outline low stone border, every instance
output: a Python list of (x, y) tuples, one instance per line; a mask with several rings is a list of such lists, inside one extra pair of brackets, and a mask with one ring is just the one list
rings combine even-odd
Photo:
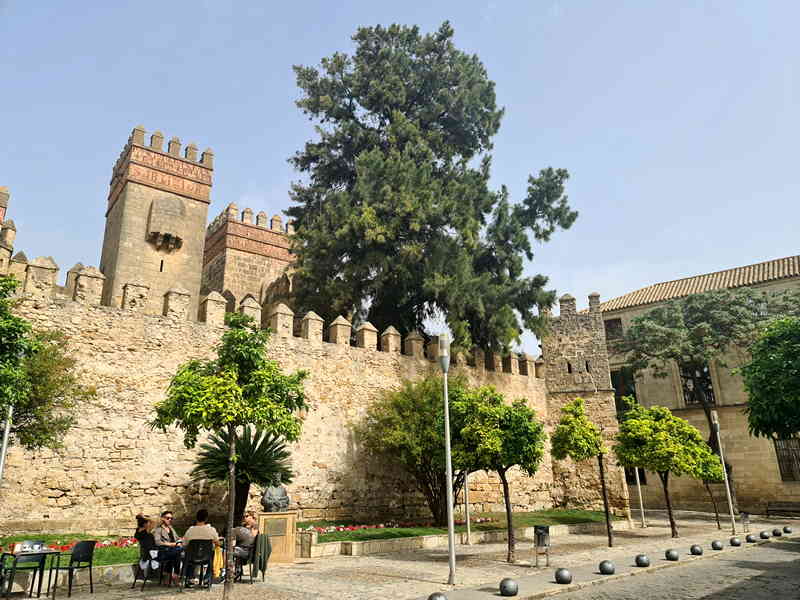
[[(318, 532), (298, 532), (296, 544), (296, 557), (301, 558), (319, 558), (338, 555), (361, 556), (446, 547), (449, 543), (447, 534), (360, 541), (318, 542)], [(550, 526), (550, 537), (571, 534), (603, 534), (606, 528), (604, 522), (556, 525)], [(472, 531), (469, 540), (470, 544), (493, 543), (507, 541), (507, 530)], [(516, 539), (532, 539), (534, 535), (534, 527), (514, 529)], [(620, 531), (629, 529), (629, 522), (622, 520), (614, 522), (614, 529)], [(456, 537), (456, 544), (467, 544), (467, 532), (457, 532)]]

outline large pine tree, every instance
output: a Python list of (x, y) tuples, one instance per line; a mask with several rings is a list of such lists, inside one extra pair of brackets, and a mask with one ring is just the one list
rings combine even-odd
[(489, 189), (492, 141), (505, 111), (496, 105), (494, 85), (478, 57), (458, 50), (452, 42), (453, 30), (447, 21), (435, 33), (422, 35), (416, 26), (361, 27), (353, 37), (357, 49), (353, 55), (338, 53), (321, 60), (321, 67), (294, 67), (302, 94), (296, 105), (316, 123), (317, 138), (290, 159), (304, 177), (291, 188), (294, 205), (287, 212), (297, 222), (293, 248), (297, 258), (294, 291), (297, 310), (313, 310), (328, 320), (341, 313), (357, 321), (368, 320), (380, 329), (393, 324), (404, 334), (414, 329), (424, 330), (424, 322), (432, 317), (445, 318), (460, 346), (476, 344), (493, 349), (505, 348), (519, 337), (523, 327), (537, 331), (541, 322), (537, 308), (551, 305), (556, 293), (546, 290), (546, 276), (523, 277), (524, 261), (533, 257), (530, 235), (544, 243), (557, 228), (569, 228), (576, 218), (564, 194), (567, 170), (548, 168), (529, 178), (527, 196), (521, 203), (512, 203), (505, 188)]

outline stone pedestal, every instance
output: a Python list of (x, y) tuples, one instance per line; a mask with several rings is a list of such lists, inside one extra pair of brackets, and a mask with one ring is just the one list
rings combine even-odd
[(258, 527), (260, 535), (269, 535), (272, 549), (269, 563), (294, 563), (295, 552), (296, 512), (292, 511), (268, 513), (264, 512), (258, 514)]

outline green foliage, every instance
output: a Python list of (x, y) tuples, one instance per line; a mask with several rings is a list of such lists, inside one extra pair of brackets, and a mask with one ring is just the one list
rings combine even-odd
[(513, 404), (506, 404), (503, 395), (491, 386), (484, 386), (451, 401), (455, 422), (463, 424), (460, 432), (461, 442), (459, 449), (454, 449), (454, 459), (459, 463), (471, 461), (475, 468), (503, 472), (518, 465), (529, 477), (535, 474), (543, 458), (546, 435), (543, 424), (537, 419), (535, 411), (527, 406), (523, 399), (516, 400)]
[(600, 428), (587, 418), (584, 408), (584, 399), (577, 398), (562, 408), (562, 417), (551, 437), (552, 457), (558, 460), (563, 460), (568, 456), (576, 461), (582, 461), (609, 452), (605, 446)]
[(727, 357), (752, 343), (768, 319), (776, 315), (800, 313), (800, 292), (783, 292), (767, 296), (760, 292), (747, 287), (730, 290), (722, 290), (692, 295), (666, 303), (633, 320), (620, 342), (615, 345), (614, 350), (627, 353), (627, 363), (635, 372), (650, 367), (657, 377), (666, 377), (673, 361), (694, 370), (702, 370), (714, 361), (721, 366), (727, 366)]
[(745, 387), (749, 395), (748, 405), (745, 410), (748, 417), (748, 425), (751, 435), (786, 439), (800, 435), (800, 318), (787, 318), (773, 320), (750, 348), (751, 361), (741, 369)]
[(0, 277), (0, 414), (4, 420), (9, 403), (14, 408), (11, 431), (12, 440), (30, 451), (44, 447), (56, 449), (63, 445), (63, 437), (75, 422), (74, 410), (83, 402), (89, 401), (95, 397), (95, 388), (81, 384), (76, 367), (76, 360), (66, 352), (66, 336), (60, 331), (35, 332), (26, 320), (12, 313), (14, 301), (11, 297), (19, 283), (12, 277)]
[(317, 124), (317, 140), (309, 142), (290, 161), (305, 177), (291, 188), (294, 205), (287, 212), (296, 222), (293, 250), (296, 256), (295, 293), (299, 310), (313, 310), (329, 321), (339, 314), (368, 320), (381, 330), (390, 325), (398, 326), (402, 335), (414, 329), (424, 330), (425, 319), (443, 314), (460, 347), (476, 343), (491, 348), (505, 347), (519, 338), (522, 328), (541, 329), (542, 321), (534, 308), (552, 305), (555, 297), (544, 276), (522, 277), (524, 262), (534, 257), (529, 232), (538, 242), (546, 242), (557, 228), (569, 228), (578, 214), (570, 209), (563, 189), (569, 173), (549, 167), (530, 177), (526, 199), (513, 205), (505, 188), (489, 189), (492, 141), (504, 111), (497, 107), (494, 86), (477, 56), (465, 54), (453, 45), (453, 28), (445, 22), (436, 32), (422, 36), (418, 28), (395, 25), (359, 28), (353, 38), (357, 48), (352, 56), (338, 52), (322, 60), (320, 67), (294, 67), (301, 96), (296, 105)]
[[(269, 434), (263, 430), (246, 425), (236, 437), (235, 445), (236, 465), (235, 477), (237, 486), (234, 522), (240, 522), (247, 504), (251, 485), (268, 486), (277, 474), (284, 483), (291, 483), (294, 475), (290, 463), (290, 452), (281, 438)], [(195, 480), (204, 479), (214, 482), (228, 482), (228, 463), (230, 448), (227, 432), (210, 435), (207, 442), (200, 444), (200, 451), (195, 461), (195, 466), (191, 474)]]
[[(446, 491), (444, 433), (443, 378), (432, 374), (418, 381), (405, 381), (400, 389), (383, 394), (368, 409), (364, 420), (354, 427), (357, 436), (367, 450), (401, 466), (413, 479), (417, 487), (424, 496), (435, 522), (440, 525), (446, 522)], [(459, 428), (455, 421), (451, 425), (454, 478), (454, 499), (463, 486), (465, 472), (470, 471), (470, 457), (456, 450), (460, 446)], [(448, 392), (451, 403), (464, 397), (469, 391), (466, 380), (461, 377), (449, 378)]]
[(535, 411), (529, 408), (522, 398), (506, 405), (503, 395), (491, 386), (483, 386), (455, 400), (452, 405), (455, 421), (460, 429), (460, 446), (454, 449), (454, 456), (457, 461), (470, 460), (475, 468), (498, 472), (503, 488), (508, 532), (508, 546), (507, 561), (515, 563), (515, 537), (512, 524), (512, 512), (509, 483), (507, 477), (508, 470), (517, 466), (527, 475), (534, 476), (543, 458), (546, 435), (543, 424), (537, 420)]
[(678, 476), (685, 475), (695, 478), (702, 479), (708, 464), (715, 460), (720, 469), (718, 457), (712, 454), (710, 448), (703, 439), (699, 431), (685, 420), (673, 415), (669, 409), (659, 406), (646, 408), (636, 404), (621, 422), (614, 451), (620, 463), (628, 467), (640, 467), (657, 473), (668, 473)]
[(166, 398), (155, 406), (154, 428), (164, 431), (171, 425), (175, 425), (184, 431), (184, 443), (189, 448), (194, 447), (201, 430), (219, 431), (231, 426), (253, 425), (273, 435), (281, 436), (289, 441), (298, 440), (302, 423), (296, 412), (306, 407), (303, 384), (307, 372), (299, 371), (290, 375), (284, 374), (276, 362), (266, 358), (266, 345), (270, 334), (265, 330), (258, 330), (249, 318), (235, 317), (228, 320), (230, 327), (223, 335), (217, 350), (217, 359), (208, 361), (191, 360), (180, 367), (170, 383)]

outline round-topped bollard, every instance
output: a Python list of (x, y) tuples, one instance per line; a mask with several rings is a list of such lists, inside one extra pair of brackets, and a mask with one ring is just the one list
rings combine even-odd
[(650, 560), (648, 556), (644, 554), (640, 554), (635, 557), (635, 565), (638, 567), (650, 567)]
[(714, 550), (722, 550), (723, 548), (723, 544), (721, 541), (717, 540), (713, 540), (711, 544), (711, 548)]
[(692, 545), (690, 548), (690, 554), (696, 556), (701, 556), (703, 553), (703, 548), (698, 545)]
[(791, 534), (793, 532), (792, 528), (788, 526), (784, 526), (783, 528), (783, 532), (787, 534)]
[(770, 534), (769, 532), (765, 530), (766, 531), (761, 531), (760, 534), (759, 533), (761, 539), (768, 539), (770, 538)]
[(677, 550), (673, 549), (669, 549), (665, 552), (665, 556), (666, 560), (671, 561), (678, 561), (679, 559), (679, 554)]
[(500, 581), (499, 588), (500, 595), (508, 597), (517, 595), (519, 590), (517, 582), (511, 578), (505, 578)]
[(736, 547), (738, 547), (742, 545), (740, 538), (736, 537), (731, 537), (729, 541), (730, 545)]
[(775, 537), (781, 537), (782, 535), (782, 530), (778, 528), (775, 528), (772, 532), (772, 536)]
[(753, 534), (748, 534), (746, 537), (746, 542), (751, 543), (753, 543), (757, 541), (757, 537)]
[(447, 600), (447, 598), (445, 594), (441, 592), (435, 592), (429, 595), (427, 600)]
[(598, 569), (600, 574), (607, 575), (611, 575), (615, 573), (615, 568), (614, 563), (608, 560), (604, 560), (599, 563)]
[(573, 578), (571, 572), (564, 568), (560, 568), (555, 571), (554, 579), (556, 583), (561, 584), (570, 584)]

